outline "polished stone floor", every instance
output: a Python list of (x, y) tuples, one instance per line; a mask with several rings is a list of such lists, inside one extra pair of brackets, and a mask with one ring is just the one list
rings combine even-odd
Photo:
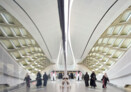
[[(66, 92), (126, 92), (126, 91), (119, 89), (113, 86), (108, 85), (106, 89), (103, 89), (101, 88), (102, 84), (101, 83), (97, 83), (97, 87), (95, 89), (90, 87), (85, 87), (84, 82), (85, 81), (80, 81), (70, 80), (71, 85), (71, 89), (67, 91)], [(7, 92), (64, 92), (66, 91), (62, 91), (61, 87), (60, 89), (61, 80), (56, 80), (58, 81), (48, 81), (47, 87), (36, 88), (35, 85), (35, 83), (33, 83), (31, 84), (31, 88), (26, 88), (26, 86), (23, 86), (17, 89), (10, 91)]]

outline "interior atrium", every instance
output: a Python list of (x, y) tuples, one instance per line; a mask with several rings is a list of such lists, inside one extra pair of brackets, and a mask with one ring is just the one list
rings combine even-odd
[[(131, 92), (131, 0), (0, 0), (0, 92), (50, 92), (55, 90), (55, 92), (81, 92), (109, 92), (113, 91), (118, 92)], [(86, 88), (84, 84), (84, 76), (87, 71), (90, 76), (93, 71), (96, 75), (96, 82), (97, 86), (94, 90), (90, 87)], [(62, 79), (59, 78), (59, 74), (67, 76), (72, 73), (74, 77), (73, 79), (69, 79), (71, 88), (69, 89), (71, 90), (61, 91), (60, 87)], [(36, 88), (36, 76), (39, 71), (42, 75), (46, 72), (49, 78), (48, 79), (47, 87)], [(101, 86), (102, 84), (102, 76), (106, 73), (110, 81), (109, 82), (107, 87), (104, 91)], [(31, 85), (30, 90), (26, 88), (24, 79), (27, 74), (29, 74), (31, 79)], [(77, 79), (77, 73), (81, 73), (82, 76)], [(51, 77), (54, 72), (56, 77), (53, 80)]]

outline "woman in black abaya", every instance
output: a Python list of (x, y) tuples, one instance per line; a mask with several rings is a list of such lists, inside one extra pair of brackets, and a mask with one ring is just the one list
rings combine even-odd
[(41, 87), (42, 84), (41, 73), (39, 72), (38, 71), (36, 79), (37, 83), (36, 85), (37, 87)]
[(84, 77), (85, 85), (87, 88), (89, 85), (88, 80), (89, 82), (89, 76), (87, 72), (86, 73)]
[(94, 71), (93, 71), (91, 75), (90, 84), (90, 86), (95, 88), (96, 86), (96, 81), (95, 83), (96, 79), (96, 75)]
[(106, 88), (107, 82), (109, 82), (109, 79), (106, 73), (105, 73), (102, 78), (103, 79), (101, 79), (103, 84), (102, 87), (102, 88)]

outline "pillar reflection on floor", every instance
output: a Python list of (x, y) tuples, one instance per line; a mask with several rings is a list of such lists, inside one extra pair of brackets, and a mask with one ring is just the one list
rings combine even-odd
[(66, 85), (65, 84), (63, 89), (62, 86), (62, 81), (64, 80), (49, 81), (51, 80), (49, 80), (46, 87), (37, 88), (35, 84), (33, 83), (31, 83), (31, 87), (30, 88), (26, 88), (26, 85), (20, 87), (10, 91), (4, 91), (7, 92), (113, 92), (111, 91), (116, 92), (128, 92), (123, 90), (122, 90), (116, 87), (109, 85), (108, 84), (106, 89), (104, 89), (102, 87), (102, 83), (97, 82), (97, 86), (96, 88), (86, 87), (85, 86), (84, 81), (69, 80), (70, 84), (71, 87), (69, 87)]

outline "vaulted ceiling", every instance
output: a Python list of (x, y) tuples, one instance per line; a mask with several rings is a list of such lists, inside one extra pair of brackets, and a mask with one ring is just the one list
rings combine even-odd
[[(70, 19), (71, 17), (70, 26), (70, 40), (71, 46), (68, 46), (68, 64), (70, 65), (75, 64), (72, 62), (78, 63), (82, 62), (88, 54), (92, 47), (101, 35), (121, 13), (131, 5), (131, 1), (129, 0), (73, 0)], [(2, 6), (9, 12), (24, 26), (37, 42), (51, 62), (56, 63), (63, 64), (63, 56), (61, 55), (62, 51), (61, 49), (62, 45), (62, 37), (61, 33), (60, 26), (58, 11), (57, 0), (6, 0), (0, 0), (0, 5)]]

